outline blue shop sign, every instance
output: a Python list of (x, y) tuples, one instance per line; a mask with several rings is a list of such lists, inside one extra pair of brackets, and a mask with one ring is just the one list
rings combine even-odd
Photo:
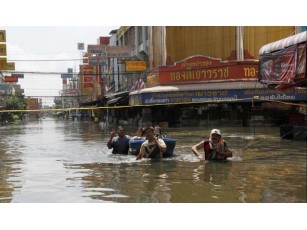
[(307, 90), (302, 90), (280, 91), (268, 89), (235, 89), (237, 90), (230, 89), (224, 90), (204, 90), (188, 91), (166, 92), (156, 92), (133, 95), (130, 96), (130, 105), (146, 105), (161, 104), (184, 103), (217, 102), (225, 102), (229, 103), (236, 102), (250, 102), (254, 96), (259, 96), (260, 99), (265, 100), (292, 101), (307, 101)]

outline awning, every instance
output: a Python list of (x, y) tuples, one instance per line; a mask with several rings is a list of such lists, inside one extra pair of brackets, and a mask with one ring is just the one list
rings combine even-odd
[(82, 102), (78, 103), (81, 105), (79, 106), (98, 106), (101, 101), (102, 100), (97, 100), (93, 101)]
[(107, 105), (113, 105), (117, 103), (118, 103), (118, 101), (123, 97), (119, 97), (112, 99), (108, 101), (107, 100)]
[(287, 47), (292, 45), (304, 42), (307, 40), (307, 31), (305, 31), (295, 35), (279, 40), (265, 45), (261, 47), (259, 51), (259, 55), (261, 55), (264, 53), (268, 53), (276, 51)]
[(129, 101), (129, 97), (127, 96), (123, 97), (120, 97), (112, 99), (108, 101), (107, 100), (107, 105), (117, 105), (124, 106), (128, 105)]
[(129, 91), (122, 91), (124, 92), (115, 93), (111, 95), (106, 96), (107, 101), (107, 105), (116, 105), (114, 104), (127, 105), (128, 103), (128, 101)]
[(105, 95), (105, 98), (108, 100), (115, 99), (113, 98), (123, 97), (129, 95), (129, 91), (123, 91), (121, 92), (115, 92), (117, 93), (113, 92), (115, 93)]
[(152, 105), (169, 105), (195, 103), (234, 103), (251, 102), (251, 98), (258, 96), (259, 99), (268, 100), (291, 101), (306, 101), (306, 90), (302, 89), (302, 90), (295, 89), (294, 91), (280, 93), (282, 92), (276, 90), (267, 88), (267, 85), (261, 84), (258, 82), (233, 82), (229, 83), (223, 82), (225, 83), (216, 83), (200, 85), (201, 84), (195, 84), (175, 86), (158, 86), (147, 89), (140, 90), (139, 93), (131, 92), (129, 99), (129, 105), (133, 106)]
[(254, 82), (230, 82), (214, 83), (192, 84), (179, 85), (165, 86), (157, 86), (149, 88), (147, 88), (137, 91), (131, 92), (130, 95), (133, 95), (145, 93), (166, 92), (176, 92), (185, 91), (206, 90), (214, 90), (235, 89), (254, 89), (267, 88), (267, 86), (262, 84), (257, 81), (252, 81)]

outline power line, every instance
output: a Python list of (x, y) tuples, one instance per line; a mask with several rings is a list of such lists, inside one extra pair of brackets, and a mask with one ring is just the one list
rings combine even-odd
[(17, 59), (19, 60), (15, 59), (17, 60), (6, 60), (9, 62), (14, 62), (12, 61), (17, 62), (44, 62), (49, 61), (47, 62), (52, 61), (50, 62), (55, 61), (80, 61), (84, 59), (39, 59), (41, 60), (35, 59), (37, 60), (33, 59)]
[(52, 52), (36, 53), (25, 53), (27, 54), (23, 53), (24, 54), (18, 53), (10, 53), (10, 56), (21, 56), (34, 55), (38, 55), (53, 54), (57, 54), (70, 53), (74, 53), (79, 54), (79, 51), (60, 51), (58, 52)]
[(52, 72), (34, 71), (7, 71), (5, 70), (1, 72), (3, 73), (20, 74), (55, 74), (59, 75), (60, 74), (64, 74), (68, 75), (68, 74), (72, 76), (74, 75), (78, 75), (97, 76), (105, 75), (108, 76), (113, 76), (117, 74), (124, 75), (139, 74), (143, 74), (148, 72), (140, 72), (136, 71), (132, 72), (123, 72), (105, 73), (100, 73), (92, 74), (94, 73), (88, 74), (90, 73), (83, 73), (85, 74), (74, 72), (75, 73), (59, 72)]

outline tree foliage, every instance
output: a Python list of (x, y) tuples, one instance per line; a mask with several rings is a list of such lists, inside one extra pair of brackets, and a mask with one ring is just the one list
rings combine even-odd
[(9, 110), (25, 110), (27, 107), (26, 103), (23, 97), (17, 96), (10, 95), (12, 96), (7, 96), (5, 99), (6, 109)]

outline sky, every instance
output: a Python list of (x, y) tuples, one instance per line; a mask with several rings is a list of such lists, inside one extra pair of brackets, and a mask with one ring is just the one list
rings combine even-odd
[[(15, 70), (19, 72), (67, 72), (68, 67), (77, 70), (81, 61), (73, 59), (80, 59), (81, 55), (77, 48), (77, 43), (85, 43), (85, 48), (89, 44), (96, 44), (99, 36), (109, 36), (110, 31), (124, 25), (233, 25), (299, 25), (301, 15), (305, 15), (304, 11), (300, 14), (301, 7), (296, 8), (294, 14), (285, 21), (285, 17), (282, 16), (285, 9), (282, 4), (278, 5), (265, 1), (265, 8), (260, 4), (262, 0), (252, 6), (246, 5), (246, 1), (240, 0), (207, 2), (200, 7), (194, 7), (203, 1), (192, 0), (185, 4), (176, 4), (158, 0), (149, 6), (144, 6), (143, 2), (139, 0), (108, 2), (93, 0), (89, 0), (81, 4), (77, 2), (73, 4), (69, 1), (50, 0), (44, 1), (33, 0), (23, 1), (12, 0), (1, 3), (0, 20), (0, 30), (6, 30), (7, 42), (7, 60), (15, 63)], [(57, 96), (62, 88), (62, 82), (59, 74), (35, 74), (25, 73), (24, 79), (20, 79), (19, 83), (24, 90), (26, 96)], [(54, 99), (50, 97), (43, 97), (43, 105), (52, 105)], [(258, 13), (264, 10), (270, 13), (269, 9), (274, 9), (274, 14), (263, 15)], [(29, 61), (31, 60), (72, 60), (70, 61)]]
[[(47, 74), (55, 72), (66, 73), (69, 68), (73, 68), (74, 72), (77, 72), (81, 63), (82, 51), (78, 50), (77, 43), (84, 43), (86, 48), (88, 44), (97, 44), (97, 39), (101, 36), (109, 36), (110, 31), (119, 27), (115, 26), (29, 26), (0, 26), (0, 30), (6, 30), (7, 58), (7, 62), (15, 62), (15, 71), (24, 72), (24, 79), (19, 79), (19, 83), (24, 90), (25, 95), (34, 97), (39, 96), (43, 96), (43, 105), (52, 105), (54, 98), (49, 96), (58, 96), (59, 92), (62, 88), (62, 80), (60, 74)], [(50, 61), (52, 60), (65, 60), (63, 61)]]

